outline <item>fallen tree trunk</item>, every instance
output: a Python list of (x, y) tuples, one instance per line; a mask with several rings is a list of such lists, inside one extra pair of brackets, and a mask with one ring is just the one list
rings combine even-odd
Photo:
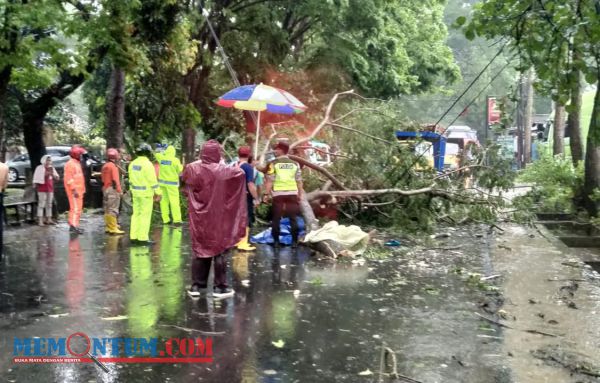
[(305, 222), (305, 228), (306, 232), (308, 232), (319, 229), (320, 225), (318, 220), (316, 217), (308, 199), (306, 193), (304, 193), (300, 202), (300, 210)]
[(411, 190), (393, 189), (363, 190), (324, 191), (322, 190), (317, 190), (308, 194), (306, 198), (310, 201), (326, 198), (333, 198), (338, 197), (342, 198), (363, 197), (390, 194), (396, 194), (404, 196), (412, 196), (422, 194), (426, 194), (451, 200), (459, 203), (470, 204), (486, 204), (491, 203), (487, 200), (470, 198), (464, 195), (457, 195), (447, 190), (435, 189), (431, 186), (426, 188), (416, 189)]
[(340, 181), (330, 172), (326, 169), (307, 160), (301, 157), (293, 155), (287, 155), (290, 159), (297, 162), (301, 165), (308, 167), (321, 173), (331, 181), (333, 185), (342, 190), (346, 190), (346, 188), (341, 181)]

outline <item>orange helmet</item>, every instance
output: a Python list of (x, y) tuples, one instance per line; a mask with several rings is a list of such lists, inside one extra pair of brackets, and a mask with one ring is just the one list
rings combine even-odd
[(108, 148), (107, 151), (107, 156), (108, 160), (118, 160), (120, 159), (120, 155), (118, 150), (114, 148)]
[(87, 151), (82, 146), (78, 145), (73, 145), (70, 151), (70, 156), (75, 159), (78, 160), (80, 159), (83, 154), (87, 153)]

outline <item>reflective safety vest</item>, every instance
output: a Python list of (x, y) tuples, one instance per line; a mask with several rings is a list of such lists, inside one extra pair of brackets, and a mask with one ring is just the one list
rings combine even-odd
[(288, 191), (298, 191), (296, 176), (299, 171), (299, 166), (297, 163), (286, 157), (279, 157), (270, 164), (268, 170), (267, 174), (274, 178), (273, 183), (273, 192)]
[(152, 196), (156, 194), (160, 195), (161, 193), (157, 180), (154, 167), (151, 161), (147, 157), (141, 156), (130, 163), (128, 168), (130, 188), (133, 197), (137, 196), (141, 197), (146, 196)]
[(179, 176), (183, 170), (183, 166), (180, 161), (176, 156), (175, 148), (169, 144), (164, 153), (157, 153), (155, 155), (159, 165), (159, 170), (158, 181), (161, 186), (179, 186)]

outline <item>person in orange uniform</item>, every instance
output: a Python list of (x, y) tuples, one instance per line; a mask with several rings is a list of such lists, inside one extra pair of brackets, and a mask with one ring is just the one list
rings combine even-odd
[(115, 163), (120, 159), (120, 155), (117, 149), (113, 148), (109, 148), (107, 151), (107, 157), (108, 161), (102, 166), (101, 174), (103, 185), (103, 198), (105, 225), (105, 231), (110, 234), (115, 234), (117, 235), (124, 234), (124, 231), (120, 230), (117, 219), (119, 212), (120, 201), (122, 193), (119, 170)]
[(82, 156), (87, 152), (81, 145), (74, 145), (70, 151), (70, 158), (64, 166), (64, 185), (66, 193), (68, 197), (70, 208), (68, 218), (71, 233), (82, 234), (83, 230), (79, 227), (80, 219), (83, 207), (83, 200), (85, 192), (85, 179), (81, 163)]

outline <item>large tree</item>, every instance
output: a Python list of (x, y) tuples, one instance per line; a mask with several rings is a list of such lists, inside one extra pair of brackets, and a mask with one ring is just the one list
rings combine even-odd
[[(147, 140), (173, 140), (176, 133), (182, 139), (187, 161), (193, 160), (195, 136), (199, 128), (206, 136), (221, 137), (245, 125), (241, 114), (215, 107), (214, 99), (235, 86), (214, 36), (220, 40), (237, 79), (243, 84), (259, 82), (274, 83), (289, 90), (309, 105), (310, 109), (318, 114), (326, 100), (337, 91), (351, 86), (369, 96), (390, 97), (405, 93), (424, 91), (459, 78), (458, 69), (445, 42), (447, 32), (443, 20), (444, 1), (431, 0), (423, 1), (344, 0), (327, 2), (318, 0), (293, 1), (289, 0), (239, 1), (220, 0), (216, 1), (179, 1), (177, 33), (171, 34), (167, 44), (150, 44), (148, 50), (148, 64), (128, 73), (125, 102), (126, 135)], [(106, 117), (100, 114), (112, 93), (106, 86), (110, 70), (107, 63), (88, 89), (87, 97), (92, 103), (92, 116), (97, 119), (97, 125), (104, 125)], [(308, 126), (311, 118), (309, 114), (303, 117)], [(213, 36), (208, 20), (214, 29)]]
[(108, 25), (109, 17), (104, 10), (100, 2), (57, 1), (43, 0), (32, 2), (24, 0), (10, 0), (0, 5), (0, 13), (3, 17), (0, 34), (0, 44), (3, 48), (0, 63), (0, 96), (6, 95), (9, 89), (11, 93), (18, 101), (21, 119), (21, 128), (32, 165), (36, 165), (45, 151), (43, 132), (44, 119), (50, 110), (75, 90), (84, 80), (87, 73), (91, 72), (110, 48), (110, 39), (103, 34), (95, 33), (102, 25)]
[[(525, 66), (533, 66), (540, 81), (552, 84), (555, 100), (565, 104), (570, 98), (576, 76), (567, 75), (576, 69), (582, 72), (587, 82), (591, 84), (596, 83), (600, 75), (600, 27), (600, 4), (595, 0), (488, 0), (479, 4), (475, 10), (471, 21), (464, 30), (467, 36), (481, 35), (490, 38), (506, 37), (515, 52), (519, 54)], [(597, 89), (588, 136), (585, 163), (584, 199), (587, 210), (593, 215), (597, 215), (600, 209), (600, 201), (594, 198), (594, 194), (600, 187), (600, 90)], [(574, 51), (578, 54), (568, 54)]]
[[(234, 84), (224, 78), (225, 68), (206, 19), (198, 13), (203, 11), (220, 40), (241, 83), (266, 82), (285, 74), (305, 81), (295, 81), (291, 91), (312, 106), (320, 105), (334, 93), (349, 83), (368, 96), (387, 97), (430, 89), (441, 78), (452, 80), (458, 78), (458, 70), (445, 43), (447, 34), (443, 19), (444, 1), (432, 0), (385, 1), (381, 0), (348, 0), (328, 1), (316, 0), (294, 1), (215, 0), (211, 1), (189, 2), (191, 15), (196, 11), (194, 38), (198, 46), (195, 64), (184, 77), (183, 81), (190, 103), (197, 108), (202, 116), (202, 129), (207, 135), (218, 136), (231, 127), (221, 125), (216, 117), (214, 99)], [(195, 127), (191, 126), (185, 132), (184, 141), (193, 139)]]
[[(10, 0), (0, 4), (0, 13), (3, 22), (0, 26), (0, 101), (5, 98), (8, 90), (18, 100), (22, 133), (33, 167), (37, 164), (45, 151), (43, 136), (44, 119), (51, 110), (80, 86), (91, 73), (108, 57), (114, 62), (117, 68), (136, 68), (147, 63), (144, 42), (163, 32), (163, 18), (156, 16), (178, 8), (175, 1), (147, 0), (143, 2), (110, 0), (85, 1), (71, 0), (41, 0), (33, 2), (26, 0)], [(116, 97), (114, 102), (117, 120), (122, 101)], [(115, 80), (113, 88), (120, 91), (124, 88)], [(174, 24), (174, 18), (170, 17), (170, 25)]]

